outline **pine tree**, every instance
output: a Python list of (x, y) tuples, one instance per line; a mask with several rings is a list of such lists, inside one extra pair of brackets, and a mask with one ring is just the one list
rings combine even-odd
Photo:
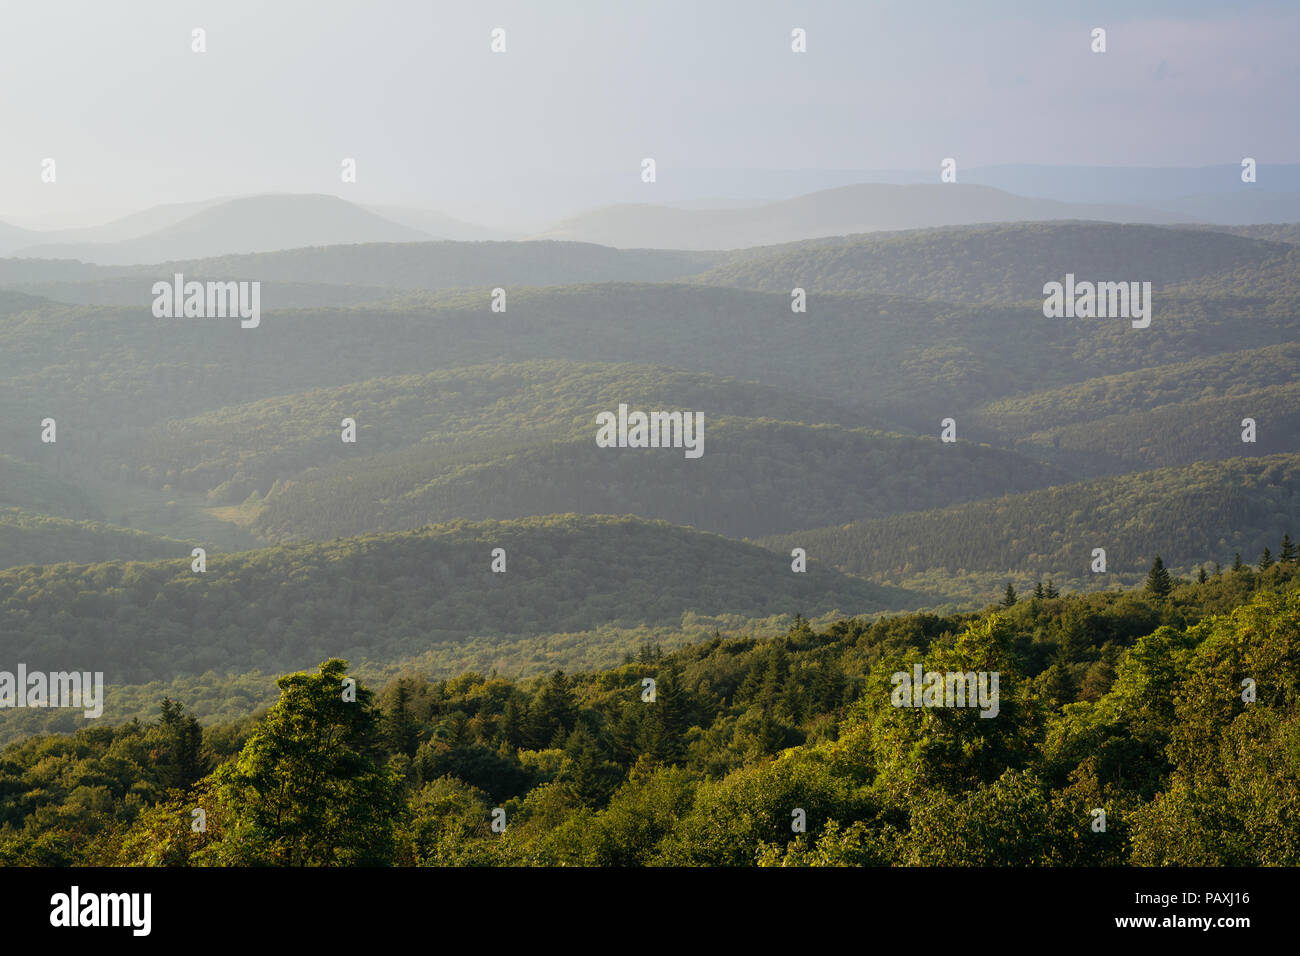
[(1208, 575), (1203, 565), (1199, 567), (1197, 579), (1199, 584), (1205, 584), (1208, 580)]
[(644, 751), (642, 744), (642, 722), (640, 718), (645, 712), (644, 708), (648, 706), (639, 700), (639, 688), (636, 702), (623, 702), (618, 718), (611, 730), (611, 739), (615, 758), (625, 765), (632, 765)]
[(402, 753), (409, 757), (413, 756), (418, 745), (419, 730), (409, 711), (409, 690), (405, 681), (399, 681), (396, 687), (392, 708), (385, 713), (381, 724), (386, 746), (395, 753)]
[(1234, 554), (1234, 561), (1232, 569), (1235, 573), (1243, 570), (1244, 566), (1240, 553), (1239, 552)]
[(1060, 596), (1059, 590), (1055, 588), (1053, 580), (1049, 578), (1045, 591), (1046, 597), (1049, 599), (1054, 599)]
[(562, 745), (577, 720), (578, 708), (563, 671), (557, 669), (539, 690), (530, 704), (523, 725), (524, 744), (530, 749), (545, 749)]
[(1156, 555), (1146, 581), (1146, 591), (1156, 598), (1161, 599), (1167, 597), (1172, 590), (1173, 584), (1170, 574), (1159, 555)]
[(1285, 564), (1295, 564), (1300, 556), (1300, 552), (1288, 533), (1284, 533), (1282, 540), (1281, 551), (1279, 557), (1280, 563)]
[(202, 730), (196, 718), (191, 714), (186, 714), (182, 705), (164, 696), (160, 709), (161, 713), (159, 724), (166, 736), (166, 757), (159, 760), (159, 775), (165, 786), (181, 789), (188, 788), (207, 772), (207, 760), (201, 755), (202, 741)]
[(1036, 583), (1034, 591), (1034, 598), (1040, 600), (1045, 599), (1045, 592), (1041, 578)]
[(666, 764), (682, 763), (686, 756), (685, 733), (688, 728), (687, 724), (689, 705), (688, 694), (682, 684), (680, 672), (675, 661), (670, 658), (667, 664), (660, 667), (657, 679), (655, 703), (646, 706), (652, 707), (644, 725), (646, 732), (645, 751), (658, 760)]
[(517, 748), (523, 745), (523, 726), (525, 719), (525, 706), (522, 702), (518, 693), (514, 691), (506, 701), (503, 714), (502, 735), (505, 742), (512, 748)]
[(1273, 557), (1269, 548), (1265, 547), (1263, 552), (1260, 558), (1258, 567), (1260, 571), (1265, 571), (1272, 567), (1274, 563)]
[(1016, 592), (1011, 582), (1007, 582), (1006, 589), (1001, 605), (1005, 607), (1010, 607), (1015, 605), (1018, 599)]
[(1216, 561), (1215, 564), (1214, 577), (1220, 577), (1222, 573), (1222, 569), (1220, 563)]

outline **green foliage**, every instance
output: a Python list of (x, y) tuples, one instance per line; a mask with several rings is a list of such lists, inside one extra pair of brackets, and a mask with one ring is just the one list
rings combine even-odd
[[(793, 606), (820, 613), (843, 607), (881, 609), (898, 600), (898, 593), (813, 565), (806, 574), (791, 575), (787, 561), (761, 548), (682, 528), (630, 518), (557, 516), (512, 522), (458, 523), (405, 532), (223, 555), (209, 554), (204, 575), (192, 572), (189, 558), (167, 562), (29, 567), (0, 572), (0, 634), (17, 659), (48, 670), (104, 670), (109, 681), (167, 680), (179, 675), (287, 667), (335, 649), (363, 659), (402, 660), (437, 642), (455, 642), (474, 636), (515, 636), (581, 630), (601, 624), (680, 624), (684, 610), (761, 617)], [(490, 572), (491, 552), (500, 546), (509, 556), (506, 575)]]
[[(29, 517), (22, 512), (34, 512), (55, 515), (70, 519), (102, 519), (103, 517), (90, 497), (73, 483), (63, 478), (49, 468), (0, 454), (0, 515), (6, 515), (10, 521)], [(66, 463), (59, 452), (47, 457), (62, 465)]]
[(1157, 599), (1167, 597), (1172, 590), (1173, 586), (1172, 578), (1159, 555), (1156, 555), (1148, 574), (1146, 582), (1146, 591)]
[(813, 294), (834, 292), (881, 293), (956, 301), (1016, 302), (1042, 298), (1042, 283), (1071, 271), (1080, 278), (1129, 275), (1137, 261), (1158, 292), (1178, 283), (1210, 276), (1228, 288), (1235, 288), (1235, 270), (1290, 263), (1294, 277), (1295, 252), (1283, 242), (1232, 236), (1219, 232), (1104, 223), (1018, 223), (904, 231), (814, 240), (736, 251), (726, 261), (696, 278), (699, 282), (770, 291), (788, 289), (787, 276), (796, 275)]
[(357, 684), (351, 701), (344, 686), (347, 662), (332, 658), (321, 665), (318, 674), (294, 674), (278, 680), (283, 695), (234, 760), (220, 767), (213, 777), (213, 796), (227, 824), (223, 838), (198, 854), (204, 862), (232, 865), (364, 865), (389, 861), (393, 852), (393, 824), (398, 805), (396, 783), (390, 771), (378, 761), (378, 734), (371, 693)]
[[(1300, 860), (1296, 751), (1300, 738), (1300, 571), (1279, 563), (1265, 573), (1227, 572), (1202, 584), (1180, 583), (1163, 599), (1138, 591), (1026, 599), (994, 613), (839, 621), (819, 630), (800, 618), (776, 639), (716, 638), (666, 653), (649, 645), (614, 668), (516, 682), (475, 673), (435, 682), (404, 674), (374, 695), (359, 685), (355, 704), (342, 699), (343, 661), (280, 679), (281, 699), (255, 726), (206, 728), (200, 746), (194, 717), (165, 699), (159, 720), (28, 739), (0, 751), (0, 859), (9, 864), (208, 865), (212, 864), (597, 865), (1296, 865)], [(987, 719), (976, 709), (894, 707), (891, 674), (915, 663), (930, 671), (996, 671), (1000, 676), (998, 716)], [(656, 678), (656, 701), (640, 698), (645, 676)], [(504, 834), (490, 828), (496, 807), (507, 813)]]
[(89, 521), (77, 521), (29, 513), (15, 508), (0, 509), (0, 570), (25, 565), (43, 565), (67, 562), (94, 563), (112, 560), (127, 561), (149, 560), (189, 554), (190, 548), (186, 543), (135, 530)]
[(902, 577), (919, 570), (1029, 572), (1069, 570), (1088, 578), (1092, 547), (1106, 546), (1108, 573), (1145, 571), (1148, 558), (1156, 550), (1174, 567), (1189, 568), (1209, 555), (1224, 560), (1235, 551), (1255, 552), (1278, 538), (1279, 525), (1300, 523), (1300, 455), (1276, 455), (1262, 458), (1240, 458), (1077, 483), (946, 508), (761, 539), (761, 543), (782, 554), (799, 545), (818, 558), (849, 573), (880, 580)]

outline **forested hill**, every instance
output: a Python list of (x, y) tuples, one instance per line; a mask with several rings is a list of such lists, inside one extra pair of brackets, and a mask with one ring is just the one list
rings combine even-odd
[(1290, 311), (1261, 308), (1259, 301), (1199, 296), (1157, 298), (1151, 328), (1133, 330), (1126, 321), (1061, 322), (1044, 319), (1038, 306), (958, 306), (875, 295), (811, 297), (807, 317), (792, 316), (789, 294), (678, 285), (610, 285), (523, 290), (512, 293), (506, 315), (489, 313), (489, 292), (422, 294), (386, 307), (289, 311), (266, 316), (257, 330), (242, 330), (237, 322), (161, 323), (140, 309), (46, 305), (36, 311), (0, 318), (0, 384), (21, 383), (24, 388), (0, 434), (22, 456), (42, 454), (33, 429), (17, 424), (50, 415), (77, 425), (82, 450), (131, 427), (203, 415), (218, 408), (273, 396), (443, 368), (545, 358), (595, 362), (648, 361), (700, 374), (733, 376), (847, 406), (887, 410), (892, 426), (935, 432), (940, 417), (1014, 395), (1095, 377), (1295, 341), (1297, 320)]
[[(1295, 704), (1300, 691), (1300, 594), (1293, 560), (1261, 571), (1225, 572), (1198, 585), (1153, 573), (1141, 591), (1024, 600), (987, 613), (839, 621), (822, 630), (799, 620), (778, 638), (721, 637), (667, 654), (649, 645), (619, 666), (518, 682), (474, 672), (439, 681), (408, 674), (380, 688), (359, 684), (354, 704), (339, 701), (348, 662), (330, 660), (279, 680), (280, 699), (264, 718), (200, 727), (181, 701), (163, 700), (156, 720), (27, 739), (0, 750), (0, 863), (7, 865), (681, 865), (1294, 866), (1300, 863), (1300, 838), (1287, 798), (1300, 788), (1294, 756)], [(892, 674), (912, 669), (999, 674), (994, 720), (988, 693), (965, 706), (897, 707)], [(806, 833), (791, 826), (793, 807), (803, 811)], [(192, 827), (195, 807), (205, 810), (205, 828)]]
[[(582, 630), (606, 624), (679, 624), (688, 612), (759, 617), (801, 611), (810, 615), (836, 610), (853, 614), (919, 604), (917, 596), (863, 582), (813, 563), (805, 573), (793, 573), (790, 557), (715, 535), (630, 517), (579, 517), (569, 515), (509, 522), (453, 523), (410, 532), (374, 535), (207, 557), (207, 572), (195, 573), (188, 551), (170, 561), (22, 567), (0, 572), (0, 643), (33, 670), (103, 670), (110, 681), (139, 682), (187, 674), (282, 670), (331, 654), (346, 654), (356, 661), (408, 659), (437, 644), (481, 636), (518, 636)], [(505, 573), (493, 573), (494, 549), (504, 549)]]
[(678, 449), (647, 449), (631, 456), (596, 447), (590, 433), (567, 440), (480, 443), (447, 449), (432, 444), (303, 473), (258, 501), (250, 496), (242, 510), (254, 531), (269, 540), (317, 539), (369, 530), (400, 530), (431, 521), (517, 517), (572, 512), (598, 515), (626, 509), (638, 515), (738, 537), (750, 537), (988, 497), (1012, 488), (1026, 490), (1069, 481), (1067, 473), (1007, 451), (972, 443), (949, 445), (932, 438), (764, 420), (722, 418), (705, 420), (703, 456), (690, 460)]
[(278, 251), (164, 262), (155, 265), (101, 266), (59, 259), (0, 260), (0, 284), (25, 290), (53, 282), (67, 288), (69, 284), (99, 280), (133, 281), (144, 297), (154, 280), (179, 272), (201, 281), (234, 279), (263, 281), (270, 287), (298, 284), (320, 284), (393, 290), (492, 287), (508, 282), (513, 285), (539, 286), (612, 281), (669, 281), (698, 273), (723, 258), (721, 253), (639, 249), (622, 250), (583, 242), (545, 240), (528, 242), (483, 241), (377, 242), (337, 245), (319, 245)]
[(1091, 573), (1094, 547), (1106, 549), (1108, 572), (1134, 573), (1144, 571), (1152, 553), (1160, 553), (1171, 567), (1190, 568), (1203, 562), (1230, 564), (1238, 552), (1249, 562), (1268, 547), (1276, 551), (1281, 535), (1300, 528), (1300, 454), (1208, 462), (1088, 481), (928, 511), (762, 539), (779, 554), (800, 546), (813, 558), (865, 577), (895, 577), (922, 570), (1064, 573), (1101, 582), (1106, 578)]
[(768, 291), (787, 291), (797, 284), (813, 294), (837, 292), (882, 293), (965, 302), (1019, 302), (1043, 299), (1042, 284), (1071, 272), (1081, 280), (1112, 279), (1151, 281), (1156, 292), (1190, 280), (1206, 281), (1244, 269), (1265, 269), (1284, 264), (1293, 277), (1300, 255), (1290, 243), (1206, 231), (1155, 226), (1078, 222), (1055, 222), (981, 226), (838, 237), (739, 251), (695, 279), (702, 283)]
[(27, 512), (20, 509), (0, 507), (0, 570), (24, 565), (45, 564), (151, 560), (187, 553), (188, 547), (181, 541), (94, 521), (76, 521)]

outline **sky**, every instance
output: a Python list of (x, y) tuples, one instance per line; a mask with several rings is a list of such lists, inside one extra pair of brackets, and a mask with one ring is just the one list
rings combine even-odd
[[(402, 0), (131, 0), (5, 0), (0, 3), (0, 68), (4, 145), (0, 152), (0, 220), (87, 225), (156, 204), (262, 192), (326, 192), (369, 203), (398, 203), (487, 218), (591, 200), (639, 196), (641, 159), (653, 156), (668, 199), (675, 169), (932, 169), (950, 155), (966, 168), (998, 164), (1204, 166), (1256, 157), (1260, 162), (1299, 163), (1300, 3), (1237, 2), (1000, 2), (700, 0), (530, 0), (526, 2)], [(344, 157), (357, 160), (357, 182), (339, 181)], [(794, 27), (807, 30), (807, 53), (791, 53)], [(1107, 53), (1090, 51), (1094, 27), (1107, 30)], [(506, 53), (491, 52), (491, 30), (506, 30)], [(206, 29), (207, 52), (190, 50), (195, 27)], [(57, 181), (41, 182), (41, 162), (54, 158)]]

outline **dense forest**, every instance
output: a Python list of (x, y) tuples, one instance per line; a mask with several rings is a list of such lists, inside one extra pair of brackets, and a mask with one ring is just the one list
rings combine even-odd
[(0, 570), (25, 565), (41, 565), (73, 562), (136, 561), (158, 559), (185, 552), (184, 542), (100, 522), (76, 521), (27, 512), (20, 509), (0, 507)]
[(976, 424), (1013, 437), (1106, 418), (1201, 401), (1246, 396), (1267, 388), (1292, 384), (1300, 378), (1300, 345), (1294, 342), (1260, 349), (1227, 352), (1182, 363), (1172, 363), (1045, 389), (988, 403), (976, 411)]
[(771, 247), (742, 250), (696, 278), (703, 283), (767, 291), (788, 289), (788, 276), (812, 292), (884, 293), (949, 301), (1004, 302), (1042, 301), (1042, 283), (1071, 271), (1081, 279), (1093, 276), (1128, 277), (1139, 262), (1142, 276), (1158, 292), (1184, 281), (1231, 274), (1240, 269), (1270, 269), (1276, 262), (1289, 266), (1293, 283), (1298, 253), (1286, 243), (1262, 236), (1247, 238), (1214, 231), (1094, 222), (1060, 223), (1053, 222), (940, 228), (817, 239)]
[[(1300, 674), (1300, 575), (1293, 547), (1278, 546), (1287, 560), (1213, 574), (1200, 583), (1172, 578), (1157, 557), (1142, 590), (1061, 597), (1008, 595), (1002, 606), (977, 613), (842, 620), (821, 631), (801, 619), (776, 639), (717, 638), (669, 653), (648, 645), (616, 667), (518, 682), (476, 672), (436, 681), (407, 674), (376, 690), (349, 684), (346, 660), (279, 678), (279, 699), (262, 717), (202, 727), (178, 700), (163, 699), (155, 720), (29, 738), (0, 750), (0, 862), (10, 865), (760, 865), (1300, 865), (1300, 832), (1289, 797), (1300, 787), (1294, 757)], [(890, 675), (917, 665), (928, 671), (997, 671), (999, 710), (991, 721), (974, 708), (894, 707)]]
[(568, 441), (480, 443), (444, 451), (437, 446), (366, 459), (360, 467), (343, 465), (304, 474), (269, 493), (250, 514), (252, 528), (273, 541), (304, 536), (319, 539), (373, 530), (397, 530), (457, 517), (472, 520), (577, 512), (596, 514), (626, 512), (736, 537), (752, 537), (984, 498), (1010, 490), (1023, 491), (1069, 481), (1066, 472), (1005, 451), (966, 442), (951, 449), (934, 438), (908, 437), (828, 426), (705, 416), (703, 456), (689, 460), (677, 449), (652, 449), (636, 454), (614, 454), (593, 444), (594, 429)]
[(139, 682), (214, 671), (220, 674), (284, 669), (333, 654), (392, 660), (410, 657), (443, 642), (588, 630), (602, 624), (641, 625), (680, 624), (684, 611), (761, 617), (798, 610), (811, 615), (845, 608), (859, 613), (919, 604), (919, 597), (844, 575), (812, 560), (805, 573), (791, 573), (791, 557), (719, 536), (643, 519), (564, 515), (507, 522), (456, 522), (409, 531), (206, 556), (206, 571), (197, 574), (188, 550), (167, 561), (29, 566), (0, 571), (0, 640), (11, 656), (38, 670), (103, 670), (110, 681)]
[(1209, 462), (1100, 479), (930, 511), (764, 538), (761, 542), (779, 552), (803, 546), (811, 557), (862, 576), (897, 578), (922, 569), (1020, 571), (1089, 577), (1094, 547), (1107, 549), (1107, 572), (1139, 571), (1152, 548), (1167, 556), (1171, 566), (1187, 569), (1206, 561), (1230, 562), (1235, 553), (1255, 557), (1284, 529), (1300, 527), (1300, 456), (1292, 454)]
[[(547, 240), (532, 242), (415, 242), (326, 245), (167, 263), (169, 268), (203, 280), (249, 279), (263, 281), (269, 289), (284, 284), (393, 289), (454, 289), (479, 286), (491, 288), (505, 275), (518, 285), (543, 286), (616, 281), (664, 282), (698, 273), (723, 258), (719, 253), (640, 249), (623, 250), (588, 243)], [(65, 259), (0, 260), (0, 284), (19, 289), (27, 285), (117, 280), (153, 281), (158, 270), (154, 265), (103, 266)]]
[[(1286, 228), (1215, 229), (1058, 222), (926, 229), (712, 253), (616, 249), (569, 242), (373, 243), (134, 267), (0, 258), (0, 641), (10, 668), (103, 670), (110, 690), (93, 727), (74, 708), (9, 708), (0, 713), (0, 863), (570, 864), (1296, 863), (1289, 808), (1297, 580), (1291, 535), (1300, 532), (1300, 310), (1295, 241)], [(261, 325), (153, 318), (147, 289), (172, 273), (265, 281)], [(890, 675), (917, 663), (1001, 673), (1000, 715), (891, 707)], [(1044, 319), (1041, 285), (1066, 274), (1153, 282), (1153, 321)], [(619, 407), (704, 413), (704, 457), (668, 448), (616, 453), (595, 445), (595, 415)], [(1237, 703), (1245, 676), (1257, 681), (1258, 700)], [(338, 697), (345, 677), (359, 681), (355, 702)], [(1244, 417), (1256, 419), (1257, 441), (1241, 442)], [(340, 441), (344, 418), (356, 420), (356, 443)]]

